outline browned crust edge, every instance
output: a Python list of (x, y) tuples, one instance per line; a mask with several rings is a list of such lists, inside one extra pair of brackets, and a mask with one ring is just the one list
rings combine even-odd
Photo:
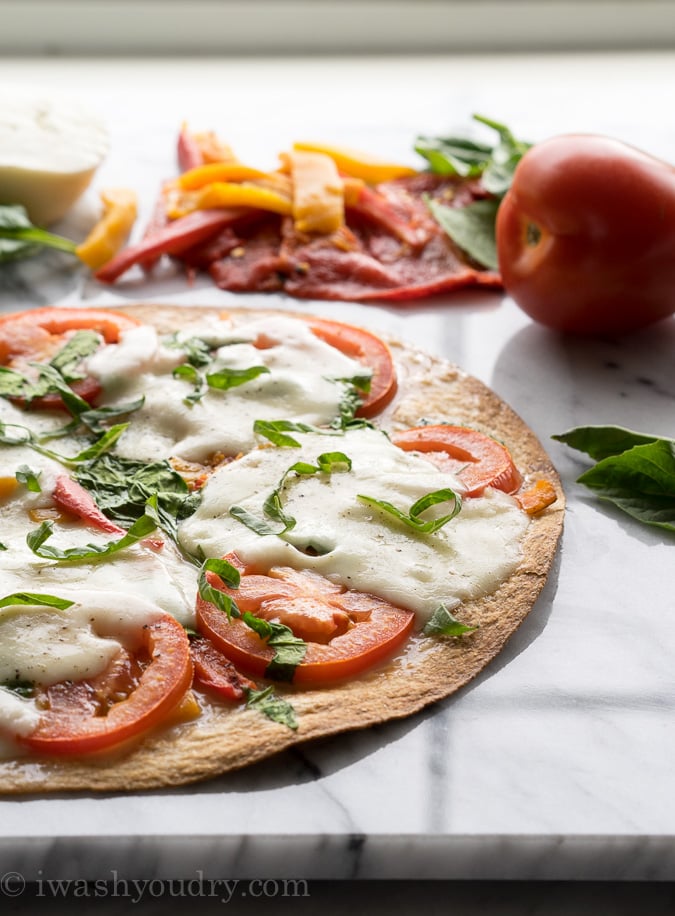
[[(149, 736), (133, 750), (101, 760), (45, 761), (27, 757), (0, 762), (0, 791), (7, 794), (76, 791), (131, 791), (180, 785), (220, 775), (258, 761), (302, 742), (407, 716), (436, 701), (448, 697), (475, 677), (498, 653), (530, 612), (549, 574), (563, 525), (564, 496), (558, 475), (538, 439), (521, 418), (487, 386), (448, 363), (397, 341), (389, 341), (399, 374), (399, 390), (394, 401), (377, 420), (386, 429), (402, 429), (426, 421), (460, 423), (476, 427), (506, 443), (526, 480), (547, 479), (557, 488), (557, 503), (532, 519), (523, 544), (523, 558), (517, 570), (492, 596), (463, 605), (461, 618), (480, 627), (469, 637), (443, 640), (419, 639), (410, 653), (357, 680), (327, 689), (293, 692), (292, 701), (300, 724), (297, 732), (270, 721), (253, 710), (212, 705), (202, 718)], [(223, 308), (154, 305), (114, 307), (169, 332)], [(261, 316), (271, 311), (228, 309), (230, 315)]]

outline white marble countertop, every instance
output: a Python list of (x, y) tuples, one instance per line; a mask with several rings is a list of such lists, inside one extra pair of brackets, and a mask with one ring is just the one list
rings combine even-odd
[[(28, 877), (189, 877), (407, 878), (675, 879), (675, 731), (671, 725), (675, 695), (674, 537), (645, 528), (595, 500), (574, 482), (585, 463), (549, 437), (580, 423), (613, 423), (663, 435), (675, 436), (675, 319), (621, 341), (566, 340), (535, 326), (502, 295), (469, 293), (400, 309), (352, 304), (307, 303), (301, 307), (391, 333), (456, 362), (494, 388), (535, 429), (561, 473), (568, 500), (565, 534), (550, 580), (527, 622), (486, 672), (460, 694), (408, 720), (307, 745), (242, 772), (175, 791), (105, 795), (0, 799), (0, 865)], [(92, 216), (97, 188), (119, 184), (135, 186), (142, 196), (141, 227), (161, 179), (174, 172), (174, 134), (184, 118), (196, 129), (218, 129), (244, 158), (264, 163), (299, 136), (334, 140), (411, 161), (414, 136), (466, 125), (473, 111), (499, 118), (533, 141), (567, 129), (611, 133), (675, 161), (675, 127), (670, 113), (675, 92), (675, 52), (650, 55), (253, 61), (1, 61), (1, 82), (74, 94), (106, 116), (112, 135), (111, 153), (86, 196), (59, 229), (82, 236)], [(188, 289), (183, 278), (104, 290), (55, 254), (0, 271), (0, 311), (48, 303), (94, 305), (144, 300), (194, 304), (224, 304), (233, 298), (202, 282)], [(250, 296), (246, 304), (299, 307), (295, 301)]]

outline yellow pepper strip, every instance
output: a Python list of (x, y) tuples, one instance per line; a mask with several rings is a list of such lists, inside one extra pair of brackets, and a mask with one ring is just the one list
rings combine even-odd
[(361, 179), (370, 184), (375, 184), (417, 174), (417, 170), (408, 166), (392, 163), (355, 150), (324, 144), (301, 141), (294, 143), (293, 150), (322, 153), (330, 157), (335, 163), (340, 173)]
[(293, 214), (296, 231), (328, 235), (337, 231), (344, 225), (344, 193), (343, 182), (332, 159), (323, 153), (300, 151), (293, 151), (286, 154), (290, 165), (293, 184)]
[(357, 202), (365, 184), (364, 180), (351, 177), (343, 177), (344, 198), (346, 206), (354, 206)]
[(195, 192), (170, 192), (167, 196), (167, 213), (170, 219), (174, 219), (198, 209), (211, 209), (237, 207), (249, 207), (289, 215), (292, 210), (292, 205), (289, 197), (252, 183), (215, 182)]
[(101, 192), (100, 197), (104, 207), (103, 215), (87, 237), (76, 249), (76, 255), (93, 270), (97, 270), (110, 260), (123, 246), (126, 242), (137, 216), (137, 195), (129, 189), (109, 189)]
[(216, 162), (196, 167), (185, 172), (175, 180), (175, 185), (183, 190), (197, 190), (215, 182), (237, 182), (249, 179), (256, 179), (265, 177), (265, 173), (237, 162)]

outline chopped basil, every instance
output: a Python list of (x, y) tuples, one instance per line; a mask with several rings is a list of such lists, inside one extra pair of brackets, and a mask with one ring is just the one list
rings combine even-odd
[(296, 519), (286, 514), (283, 508), (282, 499), (283, 490), (286, 485), (289, 475), (293, 473), (299, 476), (309, 476), (318, 473), (331, 474), (335, 471), (347, 471), (351, 470), (352, 463), (350, 458), (342, 452), (328, 452), (320, 454), (317, 458), (317, 464), (313, 465), (307, 462), (296, 462), (287, 469), (275, 489), (268, 495), (263, 504), (263, 510), (266, 516), (281, 523), (283, 527), (279, 531), (275, 531), (262, 519), (258, 519), (242, 507), (233, 505), (230, 509), (230, 515), (261, 536), (273, 534), (280, 537), (295, 527)]
[(193, 384), (193, 390), (182, 400), (189, 406), (191, 406), (202, 398), (206, 392), (204, 385), (204, 381), (201, 375), (194, 366), (189, 363), (185, 363), (175, 368), (172, 373), (174, 378), (183, 379)]
[(275, 649), (275, 654), (265, 670), (265, 676), (276, 681), (292, 682), (297, 665), (301, 663), (307, 651), (307, 645), (305, 641), (294, 635), (292, 630), (287, 626), (260, 618), (249, 612), (245, 612), (240, 619), (253, 630), (271, 648)]
[(11, 606), (39, 606), (52, 607), (61, 610), (65, 610), (71, 607), (75, 603), (73, 601), (46, 594), (39, 593), (19, 592), (5, 596), (0, 601), (0, 608)]
[[(44, 436), (37, 440), (30, 429), (16, 424), (4, 424), (0, 421), (0, 443), (13, 446), (24, 445), (45, 456), (53, 459), (68, 467), (73, 467), (80, 463), (99, 457), (113, 447), (129, 424), (120, 424), (112, 427), (108, 430), (96, 441), (81, 452), (74, 456), (66, 456), (42, 446), (39, 442), (46, 440)], [(13, 437), (6, 432), (9, 428), (19, 430), (23, 434), (22, 438)]]
[(294, 710), (291, 704), (286, 700), (274, 693), (272, 685), (259, 690), (247, 689), (247, 708), (257, 709), (270, 719), (293, 730), (297, 730), (298, 725)]
[(576, 480), (595, 492), (598, 497), (612, 503), (636, 520), (649, 525), (675, 532), (675, 440), (634, 432), (621, 427), (602, 426), (598, 427), (581, 427), (553, 437), (600, 460)]
[(196, 337), (192, 337), (181, 341), (175, 333), (167, 340), (163, 343), (169, 348), (182, 350), (185, 354), (188, 362), (192, 367), (198, 368), (202, 368), (208, 365), (212, 362), (210, 345), (202, 339)]
[(68, 384), (60, 373), (53, 366), (33, 362), (30, 365), (38, 370), (39, 379), (48, 385), (48, 390), (52, 390), (60, 394), (63, 403), (70, 414), (75, 418), (79, 420), (82, 414), (87, 412), (91, 409), (89, 403), (80, 397)]
[(423, 630), (424, 636), (446, 636), (455, 637), (476, 631), (477, 627), (463, 624), (455, 618), (445, 605), (440, 605), (433, 614)]
[(78, 330), (50, 362), (51, 366), (56, 369), (67, 382), (79, 380), (85, 377), (75, 371), (82, 359), (92, 354), (100, 347), (102, 340), (101, 335), (91, 330)]
[(0, 683), (0, 687), (5, 689), (23, 698), (31, 698), (35, 693), (35, 686), (32, 682), (24, 680), (13, 680)]
[[(444, 488), (427, 494), (419, 499), (412, 505), (407, 514), (388, 502), (360, 494), (356, 496), (359, 500), (387, 513), (417, 532), (425, 534), (434, 534), (446, 524), (456, 517), (461, 510), (461, 497), (450, 488)], [(420, 516), (431, 507), (447, 502), (452, 502), (452, 511), (441, 517), (425, 521)]]
[(292, 437), (285, 434), (289, 432), (297, 432), (301, 433), (322, 432), (318, 428), (307, 424), (286, 420), (269, 421), (259, 420), (255, 420), (253, 427), (254, 433), (262, 436), (278, 447), (300, 447), (300, 443)]
[(121, 416), (125, 416), (138, 410), (144, 405), (145, 401), (144, 395), (135, 400), (115, 406), (108, 406), (97, 408), (91, 408), (84, 410), (80, 413), (78, 418), (80, 422), (88, 428), (92, 433), (97, 434), (101, 433), (105, 428), (102, 424), (111, 419)]
[(191, 492), (182, 477), (165, 461), (149, 463), (124, 458), (106, 453), (77, 467), (74, 476), (81, 485), (89, 491), (102, 511), (111, 519), (128, 524), (143, 516), (146, 510), (146, 504), (153, 496), (157, 496), (157, 510), (165, 521), (169, 519), (182, 520), (194, 512), (200, 500), (199, 494)]
[(237, 569), (224, 559), (211, 558), (204, 561), (200, 569), (198, 579), (198, 593), (202, 599), (211, 603), (227, 615), (228, 619), (241, 616), (236, 604), (231, 597), (210, 584), (206, 576), (207, 572), (212, 572), (219, 576), (229, 588), (238, 588), (240, 581), (240, 575)]
[(223, 369), (213, 373), (207, 373), (205, 377), (207, 385), (211, 388), (219, 390), (228, 390), (231, 388), (240, 386), (248, 382), (253, 380), (262, 374), (270, 374), (269, 367), (261, 366), (254, 366), (244, 369)]
[(15, 475), (18, 482), (24, 484), (29, 491), (38, 493), (41, 492), (41, 488), (38, 477), (39, 478), (41, 474), (40, 470), (36, 472), (26, 465), (22, 465), (17, 468)]
[(72, 562), (104, 559), (128, 547), (132, 546), (155, 530), (157, 526), (155, 520), (148, 515), (143, 515), (129, 529), (124, 536), (117, 540), (109, 542), (104, 545), (88, 544), (84, 547), (68, 548), (64, 550), (44, 544), (53, 533), (53, 524), (50, 520), (43, 522), (39, 528), (29, 533), (26, 538), (27, 545), (37, 556), (58, 561)]

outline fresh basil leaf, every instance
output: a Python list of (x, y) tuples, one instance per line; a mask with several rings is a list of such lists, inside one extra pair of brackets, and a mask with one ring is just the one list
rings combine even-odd
[(81, 415), (87, 412), (91, 409), (89, 403), (76, 394), (57, 370), (50, 365), (33, 362), (30, 365), (37, 369), (39, 377), (42, 381), (46, 382), (49, 390), (53, 390), (59, 394), (68, 412), (75, 418), (80, 419)]
[(206, 576), (207, 572), (212, 572), (219, 576), (227, 587), (234, 589), (239, 588), (240, 578), (240, 573), (234, 566), (224, 559), (209, 558), (201, 565), (198, 578), (198, 593), (203, 600), (211, 603), (227, 615), (228, 621), (233, 616), (239, 618), (241, 615), (235, 601), (228, 595), (210, 584)]
[(0, 367), (0, 396), (5, 398), (16, 397), (22, 397), (31, 398), (34, 385), (24, 376), (14, 370), (4, 367)]
[(98, 350), (102, 341), (101, 335), (91, 330), (78, 330), (68, 341), (62, 349), (50, 360), (50, 365), (58, 371), (66, 381), (71, 382), (85, 377), (75, 372), (76, 367), (85, 358)]
[(204, 386), (204, 380), (201, 375), (195, 367), (189, 363), (185, 363), (175, 368), (172, 373), (174, 378), (183, 379), (193, 384), (193, 390), (183, 400), (189, 407), (202, 399), (207, 390)]
[(212, 362), (211, 351), (212, 347), (205, 341), (197, 337), (193, 337), (182, 340), (175, 334), (168, 339), (164, 341), (164, 345), (172, 349), (177, 349), (181, 350), (185, 353), (188, 363), (195, 368), (202, 368), (208, 365)]
[(298, 725), (294, 709), (288, 701), (275, 694), (271, 685), (260, 690), (253, 690), (246, 687), (247, 697), (247, 708), (257, 709), (270, 719), (293, 730), (297, 730)]
[[(32, 432), (26, 427), (16, 424), (7, 424), (0, 421), (0, 443), (6, 445), (12, 446), (29, 445), (32, 441)], [(21, 432), (17, 435), (11, 435), (8, 430), (17, 430)]]
[(269, 367), (262, 366), (254, 366), (244, 369), (223, 369), (213, 373), (206, 374), (206, 383), (211, 388), (219, 390), (228, 390), (234, 387), (240, 386), (254, 379), (263, 374), (270, 374)]
[(0, 551), (7, 551), (8, 549), (8, 548), (4, 543), (0, 542)]
[(459, 135), (452, 137), (437, 137), (421, 136), (417, 138), (414, 148), (416, 152), (428, 161), (432, 171), (437, 174), (444, 175), (457, 175), (461, 177), (475, 177), (481, 174), (490, 160), (493, 147), (489, 144), (477, 141), (467, 136)]
[(11, 260), (36, 254), (41, 246), (53, 248), (75, 254), (76, 250), (76, 243), (33, 226), (24, 207), (20, 205), (0, 205), (0, 261)]
[(230, 508), (229, 513), (231, 517), (235, 518), (259, 536), (266, 536), (279, 534), (276, 530), (265, 521), (255, 516), (242, 507), (235, 505)]
[(575, 449), (585, 453), (595, 460), (600, 460), (626, 451), (634, 446), (652, 443), (659, 441), (659, 437), (639, 433), (623, 427), (608, 425), (574, 427), (564, 433), (551, 436), (554, 440), (562, 442)]
[(319, 471), (327, 474), (331, 474), (337, 471), (350, 471), (352, 467), (352, 461), (345, 453), (337, 451), (320, 454), (317, 458), (317, 466)]
[(300, 443), (292, 437), (285, 434), (289, 432), (298, 432), (303, 433), (314, 432), (318, 429), (307, 424), (286, 420), (269, 421), (259, 420), (255, 420), (253, 427), (254, 433), (262, 436), (278, 447), (300, 447)]
[(297, 665), (301, 663), (307, 651), (307, 645), (305, 641), (295, 636), (290, 628), (284, 625), (263, 619), (249, 612), (245, 612), (241, 618), (244, 623), (256, 632), (259, 637), (264, 640), (269, 647), (275, 649), (275, 654), (265, 670), (265, 676), (276, 681), (292, 682)]
[(463, 207), (451, 207), (430, 199), (426, 199), (427, 204), (434, 217), (450, 238), (472, 259), (483, 266), (494, 270), (498, 269), (495, 228), (495, 222), (499, 201), (490, 199), (480, 200)]
[(284, 511), (281, 498), (281, 486), (270, 493), (263, 503), (263, 512), (270, 518), (282, 524), (283, 528), (275, 534), (280, 535), (293, 529), (297, 523), (294, 517), (287, 515)]
[(17, 468), (15, 475), (18, 482), (24, 484), (29, 491), (38, 493), (42, 491), (39, 482), (39, 478), (41, 475), (41, 471), (36, 472), (26, 465), (22, 465)]
[[(425, 495), (413, 504), (407, 514), (388, 502), (361, 494), (357, 495), (357, 499), (389, 514), (407, 526), (419, 533), (428, 534), (434, 534), (446, 524), (456, 517), (461, 510), (461, 497), (450, 488), (444, 488)], [(421, 515), (432, 506), (442, 504), (446, 502), (452, 502), (452, 511), (441, 517), (425, 521), (421, 519)]]
[(440, 605), (433, 614), (423, 630), (424, 636), (448, 636), (455, 637), (474, 632), (478, 627), (463, 624), (455, 618), (445, 605)]
[(32, 682), (24, 680), (14, 680), (1, 683), (0, 688), (3, 688), (23, 698), (30, 698), (34, 696), (35, 692), (35, 686)]
[(64, 550), (44, 544), (53, 533), (53, 523), (49, 521), (43, 522), (39, 528), (27, 535), (26, 541), (30, 549), (39, 557), (61, 561), (74, 561), (103, 559), (137, 543), (155, 530), (157, 526), (155, 520), (148, 515), (144, 515), (135, 522), (122, 538), (104, 545), (88, 544), (84, 547), (68, 548)]
[(75, 602), (47, 594), (38, 593), (18, 592), (6, 596), (0, 599), (0, 608), (11, 606), (37, 606), (52, 607), (61, 610), (65, 610), (71, 607)]
[(634, 446), (619, 454), (604, 458), (578, 478), (578, 482), (593, 490), (599, 498), (609, 501), (634, 518), (644, 523), (675, 532), (675, 440), (659, 439), (651, 443)]

